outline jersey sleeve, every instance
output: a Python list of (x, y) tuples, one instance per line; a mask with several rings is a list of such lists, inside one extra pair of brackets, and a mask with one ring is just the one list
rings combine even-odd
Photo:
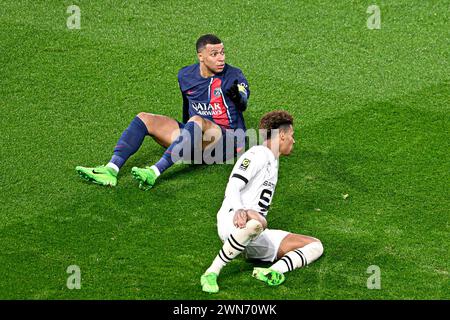
[(227, 185), (225, 192), (225, 198), (227, 198), (229, 202), (233, 205), (233, 209), (236, 211), (240, 209), (243, 209), (243, 206), (241, 198), (241, 191), (245, 186), (245, 182), (240, 179), (233, 178), (235, 179), (230, 179)]
[(248, 99), (249, 99), (250, 91), (247, 79), (245, 77), (242, 72), (240, 69), (237, 75), (238, 84), (237, 85), (240, 98), (238, 103), (237, 101), (237, 106), (240, 111), (243, 112), (247, 109)]
[(249, 150), (242, 155), (236, 163), (230, 176), (230, 180), (233, 179), (239, 179), (243, 181), (245, 185), (249, 183), (258, 173), (264, 166), (266, 162), (266, 156), (263, 152), (258, 152), (255, 150)]
[(241, 94), (241, 98), (245, 99), (245, 101), (247, 101), (250, 95), (250, 90), (248, 82), (246, 78), (241, 70), (240, 69), (237, 75), (238, 85), (239, 93)]

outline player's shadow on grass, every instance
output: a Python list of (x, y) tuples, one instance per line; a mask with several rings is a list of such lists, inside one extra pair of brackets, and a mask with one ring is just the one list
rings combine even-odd
[[(327, 152), (314, 150), (303, 150), (301, 153), (301, 162), (304, 167), (314, 169), (325, 175), (319, 178), (328, 180), (332, 183), (346, 184), (352, 188), (357, 189), (365, 193), (368, 189), (363, 178), (351, 172), (352, 167), (359, 165), (363, 165), (370, 160), (369, 156), (354, 150), (350, 152), (338, 150), (332, 150)], [(308, 180), (312, 180), (316, 177), (309, 176), (308, 172), (305, 172), (304, 178)]]

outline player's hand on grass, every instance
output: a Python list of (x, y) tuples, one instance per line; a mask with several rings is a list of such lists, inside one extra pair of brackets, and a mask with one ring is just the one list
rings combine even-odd
[(239, 228), (243, 228), (246, 226), (247, 220), (247, 211), (243, 209), (240, 209), (235, 212), (235, 213), (233, 221), (234, 225)]

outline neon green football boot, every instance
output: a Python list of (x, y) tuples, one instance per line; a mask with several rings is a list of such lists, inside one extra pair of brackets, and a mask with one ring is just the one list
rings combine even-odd
[(285, 275), (269, 268), (259, 268), (255, 267), (252, 274), (253, 277), (264, 282), (270, 286), (276, 286), (282, 284), (285, 280)]
[(157, 177), (156, 173), (148, 166), (144, 168), (133, 167), (131, 171), (134, 178), (138, 181), (139, 181), (139, 188), (142, 190), (148, 190), (152, 188), (156, 181)]
[(217, 279), (218, 275), (216, 273), (210, 272), (212, 273), (206, 273), (202, 275), (200, 280), (202, 287), (202, 291), (209, 293), (215, 293), (219, 292), (219, 288), (217, 283)]
[(100, 166), (92, 168), (87, 167), (77, 166), (75, 169), (81, 177), (93, 183), (102, 185), (107, 186), (117, 186), (117, 172), (111, 168), (104, 166)]

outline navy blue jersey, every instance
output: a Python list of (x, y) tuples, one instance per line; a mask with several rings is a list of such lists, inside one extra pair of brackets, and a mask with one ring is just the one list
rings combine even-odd
[(241, 129), (246, 130), (244, 119), (242, 113), (229, 98), (226, 93), (236, 79), (238, 81), (239, 87), (246, 91), (247, 99), (250, 94), (248, 83), (241, 70), (227, 64), (226, 63), (223, 71), (211, 77), (205, 78), (200, 75), (200, 66), (198, 63), (180, 69), (178, 75), (178, 79), (183, 98), (183, 122), (186, 123), (190, 117), (197, 115), (212, 121), (225, 129)]

